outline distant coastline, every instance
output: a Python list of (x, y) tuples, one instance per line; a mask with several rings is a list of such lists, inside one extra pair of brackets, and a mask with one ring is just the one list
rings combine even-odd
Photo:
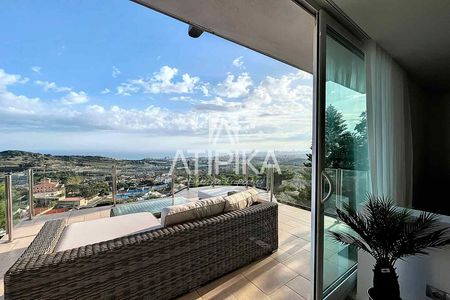
[[(0, 157), (4, 153), (9, 152), (13, 152), (15, 151), (30, 154), (57, 156), (75, 157), (79, 156), (92, 157), (98, 157), (117, 160), (131, 160), (135, 161), (149, 159), (169, 159), (174, 157), (176, 153), (176, 150), (161, 151), (137, 152), (132, 153), (130, 152), (112, 152), (98, 151), (100, 152), (92, 151), (69, 151), (65, 150), (59, 151), (49, 151), (45, 150), (31, 151), (11, 149), (6, 150), (0, 150)], [(297, 150), (287, 151), (276, 151), (274, 152), (278, 155), (289, 156), (297, 156), (302, 159), (306, 158), (306, 154), (310, 152)], [(205, 155), (200, 155), (200, 157), (207, 156), (205, 151)]]

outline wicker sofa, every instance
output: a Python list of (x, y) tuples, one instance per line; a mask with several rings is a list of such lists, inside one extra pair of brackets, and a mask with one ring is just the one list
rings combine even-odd
[(60, 252), (53, 252), (65, 225), (63, 220), (48, 221), (25, 252), (7, 272), (4, 277), (5, 291), (5, 299), (172, 299), (251, 262), (270, 254), (278, 248), (277, 203), (261, 201), (246, 208), (203, 219), (140, 233)]

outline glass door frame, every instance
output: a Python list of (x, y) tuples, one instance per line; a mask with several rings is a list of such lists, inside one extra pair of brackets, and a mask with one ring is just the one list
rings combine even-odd
[[(363, 42), (356, 37), (333, 18), (323, 9), (319, 9), (316, 15), (315, 38), (314, 42), (313, 103), (313, 127), (312, 160), (312, 195), (311, 204), (312, 220), (311, 243), (312, 247), (311, 251), (312, 255), (311, 264), (311, 280), (312, 288), (311, 293), (312, 299), (321, 299), (325, 296), (330, 299), (336, 298), (337, 290), (331, 292), (327, 291), (327, 295), (325, 295), (324, 285), (324, 208), (324, 200), (332, 193), (333, 185), (329, 184), (330, 190), (324, 191), (323, 186), (325, 167), (325, 134), (326, 84), (326, 43), (327, 31), (331, 31), (344, 39), (348, 43), (364, 52)], [(328, 196), (323, 196), (326, 191)]]

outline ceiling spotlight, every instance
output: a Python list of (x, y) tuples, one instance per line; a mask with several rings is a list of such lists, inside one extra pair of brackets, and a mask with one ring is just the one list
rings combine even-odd
[(201, 36), (203, 32), (203, 30), (193, 25), (189, 25), (188, 33), (190, 37), (195, 38), (197, 38)]

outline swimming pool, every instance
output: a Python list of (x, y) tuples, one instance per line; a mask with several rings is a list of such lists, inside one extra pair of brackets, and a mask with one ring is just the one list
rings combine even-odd
[(116, 196), (117, 199), (127, 199), (131, 197), (138, 197), (143, 195), (150, 191), (150, 189), (148, 188), (142, 188), (140, 189), (132, 189), (122, 192), (118, 192)]

